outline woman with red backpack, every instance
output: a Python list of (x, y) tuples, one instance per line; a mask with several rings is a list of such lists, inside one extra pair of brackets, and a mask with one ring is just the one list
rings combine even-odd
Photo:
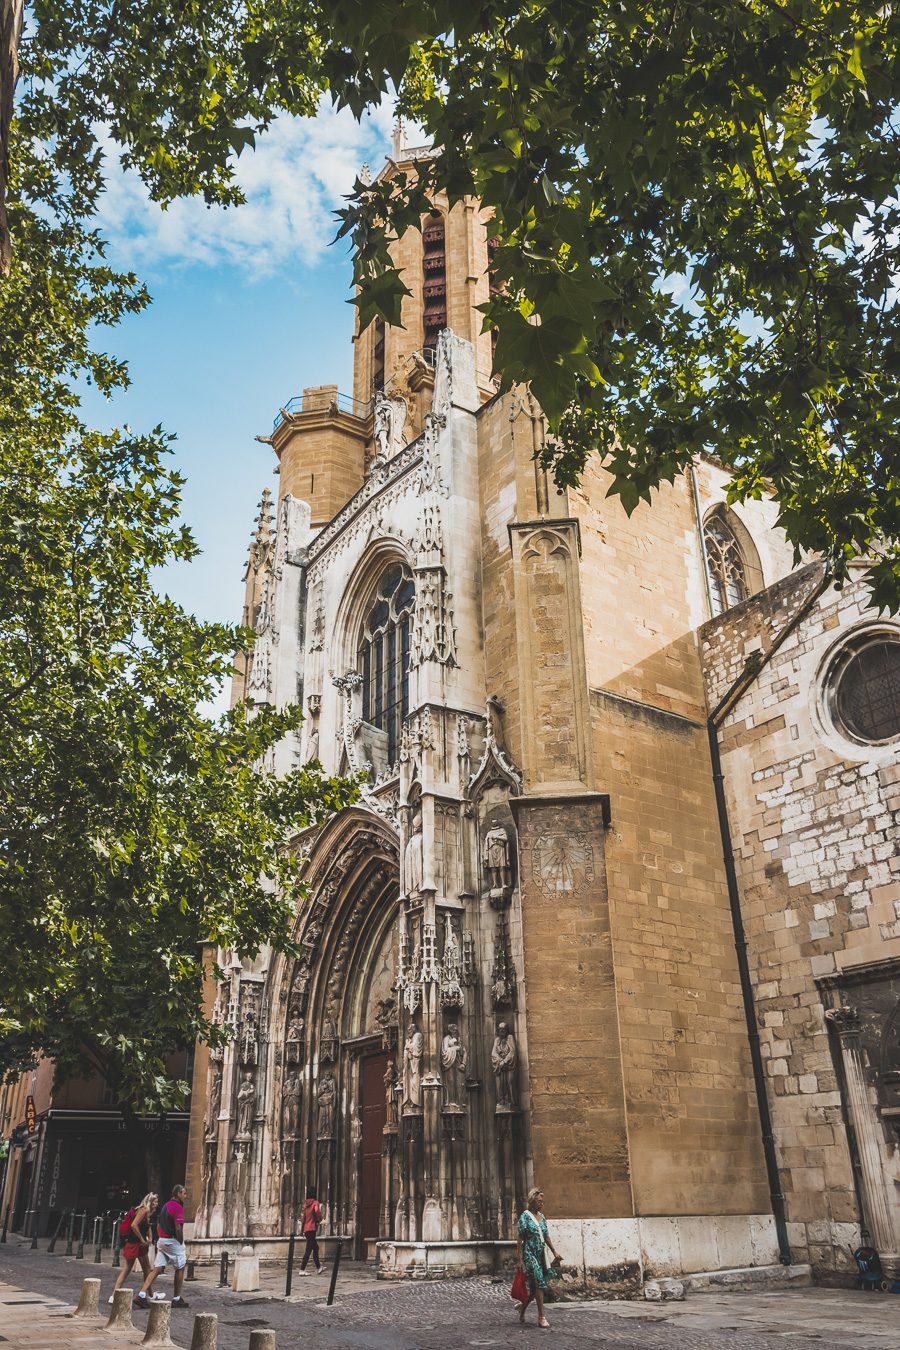
[(320, 1263), (317, 1235), (317, 1229), (321, 1219), (321, 1208), (317, 1199), (317, 1194), (315, 1186), (308, 1186), (306, 1192), (306, 1198), (302, 1214), (301, 1231), (307, 1244), (300, 1267), (300, 1274), (305, 1274), (308, 1261), (312, 1254), (317, 1274), (324, 1268)]
[[(157, 1210), (159, 1198), (156, 1193), (147, 1193), (138, 1206), (131, 1209), (124, 1215), (119, 1225), (119, 1233), (123, 1240), (122, 1255), (124, 1263), (115, 1283), (113, 1293), (121, 1287), (129, 1276), (137, 1260), (145, 1278), (150, 1274), (150, 1267), (148, 1253), (151, 1239), (150, 1224)], [(107, 1302), (113, 1304), (113, 1294)]]

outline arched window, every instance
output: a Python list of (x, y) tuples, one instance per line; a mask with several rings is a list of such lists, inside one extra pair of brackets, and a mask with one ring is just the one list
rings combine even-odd
[(717, 511), (706, 519), (703, 527), (704, 541), (709, 573), (710, 590), (714, 614), (718, 615), (739, 604), (751, 594), (747, 578), (747, 567), (735, 534), (726, 521)]
[(409, 709), (409, 673), (410, 629), (415, 596), (415, 586), (410, 570), (401, 563), (389, 566), (380, 579), (375, 595), (364, 620), (358, 654), (358, 668), (362, 676), (362, 713), (364, 721), (386, 733), (388, 763), (396, 763), (402, 722)]

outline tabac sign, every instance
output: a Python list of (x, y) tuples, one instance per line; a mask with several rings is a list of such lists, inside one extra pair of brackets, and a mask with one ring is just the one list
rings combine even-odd
[(28, 1133), (33, 1134), (37, 1129), (37, 1115), (33, 1095), (28, 1095), (26, 1099), (25, 1108), (25, 1121)]

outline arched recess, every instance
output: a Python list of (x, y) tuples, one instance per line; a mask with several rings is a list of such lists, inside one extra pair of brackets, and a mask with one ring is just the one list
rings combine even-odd
[[(399, 895), (398, 836), (382, 817), (357, 806), (340, 813), (321, 830), (312, 847), (304, 874), (311, 893), (297, 916), (293, 935), (301, 954), (279, 957), (272, 968), (270, 1040), (275, 1046), (276, 1082), (270, 1115), (280, 1163), (274, 1200), (280, 1208), (280, 1231), (289, 1232), (291, 1216), (309, 1184), (317, 1185), (325, 1219), (325, 1232), (371, 1238), (391, 1235), (381, 1231), (392, 1211), (390, 1165), (383, 1161), (382, 1128), (387, 1115), (385, 1075), (389, 1054), (396, 1041), (396, 1013), (391, 1004)], [(368, 1204), (370, 1224), (377, 1205), (376, 1231), (363, 1233), (362, 1210)], [(300, 1101), (294, 1110), (292, 1094), (299, 1090)]]
[(709, 575), (710, 589), (714, 612), (719, 615), (762, 590), (765, 584), (758, 551), (749, 532), (737, 515), (722, 503), (718, 503), (704, 515), (703, 526), (704, 544)]

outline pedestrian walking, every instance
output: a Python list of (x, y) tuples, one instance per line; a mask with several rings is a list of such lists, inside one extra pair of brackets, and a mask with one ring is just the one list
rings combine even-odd
[[(538, 1325), (541, 1329), (549, 1329), (550, 1324), (544, 1315), (544, 1293), (547, 1288), (548, 1273), (561, 1264), (561, 1258), (554, 1247), (543, 1212), (544, 1196), (540, 1188), (534, 1187), (528, 1192), (526, 1208), (518, 1220), (517, 1231), (517, 1272), (524, 1274), (529, 1297), (520, 1304), (519, 1319), (523, 1325), (528, 1304), (533, 1297), (537, 1303)], [(548, 1258), (546, 1252), (547, 1247), (553, 1255), (552, 1263)]]
[(179, 1309), (187, 1308), (188, 1304), (181, 1296), (187, 1261), (183, 1238), (184, 1204), (187, 1194), (186, 1188), (180, 1184), (174, 1187), (171, 1199), (164, 1204), (159, 1211), (157, 1222), (158, 1235), (154, 1267), (146, 1277), (143, 1286), (136, 1296), (135, 1307), (148, 1307), (148, 1296), (157, 1277), (170, 1263), (174, 1268), (174, 1296), (171, 1307)]
[(317, 1192), (315, 1186), (308, 1186), (306, 1193), (306, 1197), (302, 1213), (301, 1230), (306, 1246), (300, 1267), (300, 1275), (305, 1274), (308, 1261), (312, 1255), (317, 1273), (324, 1269), (320, 1262), (317, 1234), (318, 1225), (321, 1221), (321, 1208), (317, 1198)]
[(156, 1213), (159, 1198), (157, 1194), (151, 1192), (144, 1196), (138, 1205), (130, 1209), (120, 1222), (119, 1231), (123, 1240), (122, 1255), (124, 1263), (117, 1278), (113, 1291), (108, 1300), (109, 1305), (114, 1302), (113, 1295), (124, 1283), (131, 1273), (136, 1260), (139, 1264), (144, 1278), (150, 1275), (149, 1249), (151, 1241), (150, 1225)]

